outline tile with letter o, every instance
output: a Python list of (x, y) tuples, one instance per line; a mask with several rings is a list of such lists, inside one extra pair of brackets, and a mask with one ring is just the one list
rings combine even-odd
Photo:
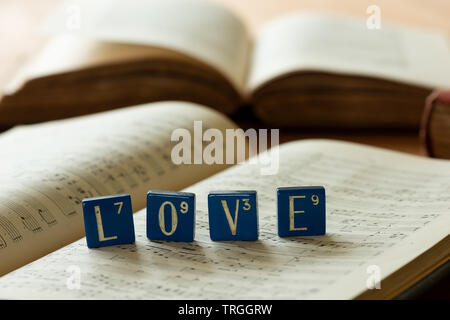
[(210, 238), (214, 241), (252, 240), (258, 240), (258, 222), (257, 195), (256, 191), (215, 191), (208, 194), (208, 208), (210, 232)]
[(83, 199), (82, 203), (84, 220), (87, 244), (89, 248), (93, 248), (132, 243), (135, 242), (135, 235), (131, 197), (129, 194), (120, 194), (107, 196)]
[(318, 186), (310, 186), (306, 187), (283, 187), (277, 189), (277, 201), (278, 233), (279, 237), (298, 236), (305, 236), (324, 235), (326, 231), (326, 205), (325, 191), (324, 187)]
[(191, 193), (153, 190), (148, 192), (147, 197), (147, 237), (152, 240), (158, 240), (192, 242), (195, 236), (195, 194)]

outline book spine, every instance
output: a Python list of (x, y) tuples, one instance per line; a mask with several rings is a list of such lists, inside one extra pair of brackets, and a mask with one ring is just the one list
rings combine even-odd
[(425, 107), (422, 118), (421, 122), (420, 135), (421, 145), (425, 153), (430, 157), (435, 157), (435, 154), (433, 150), (432, 143), (433, 138), (430, 133), (430, 126), (434, 111), (436, 103), (440, 102), (450, 104), (450, 91), (435, 90), (427, 97), (425, 103)]

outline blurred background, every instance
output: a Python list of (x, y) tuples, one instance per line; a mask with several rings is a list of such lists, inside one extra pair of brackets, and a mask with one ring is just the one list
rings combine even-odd
[[(257, 32), (262, 24), (275, 17), (293, 10), (302, 9), (315, 9), (325, 12), (341, 13), (359, 17), (367, 18), (366, 8), (371, 5), (378, 5), (382, 10), (382, 17), (383, 21), (430, 29), (450, 34), (450, 0), (442, 0), (321, 0), (207, 0), (221, 3), (232, 10), (246, 22), (251, 32)], [(0, 0), (0, 91), (23, 64), (44, 45), (48, 37), (38, 33), (37, 28), (47, 16), (61, 1), (57, 0), (41, 0), (37, 1), (21, 0)], [(330, 138), (357, 142), (420, 155), (425, 155), (420, 143), (418, 130), (359, 130), (303, 129), (294, 131), (284, 130), (280, 132), (281, 142), (297, 139), (308, 138)], [(448, 297), (449, 280), (448, 267), (433, 275), (435, 281), (418, 284), (421, 288), (419, 297), (429, 298), (440, 297)], [(405, 297), (412, 297), (406, 293)]]
[[(232, 10), (244, 20), (252, 32), (257, 32), (262, 24), (275, 17), (293, 10), (302, 9), (315, 9), (325, 12), (341, 13), (359, 17), (367, 18), (366, 10), (368, 6), (375, 4), (381, 8), (383, 21), (428, 28), (442, 32), (450, 33), (450, 1), (446, 0), (375, 0), (342, 0), (338, 1), (326, 0), (207, 0), (221, 3)], [(0, 0), (0, 74), (0, 89), (4, 87), (21, 65), (42, 47), (48, 38), (37, 32), (37, 28), (43, 20), (61, 1), (57, 0), (41, 0), (37, 1), (15, 0)], [(332, 138), (359, 142), (415, 154), (424, 154), (420, 145), (417, 131), (391, 130), (350, 131), (346, 130), (306, 130), (296, 131), (282, 130), (281, 135), (281, 140), (286, 141), (303, 138)]]

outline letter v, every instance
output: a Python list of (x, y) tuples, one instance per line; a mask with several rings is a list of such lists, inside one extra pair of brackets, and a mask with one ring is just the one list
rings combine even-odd
[(233, 220), (230, 213), (226, 200), (221, 200), (222, 205), (225, 212), (228, 223), (229, 224), (232, 235), (236, 235), (237, 224), (239, 205), (239, 199), (237, 199), (236, 202), (236, 208), (235, 212), (234, 221)]

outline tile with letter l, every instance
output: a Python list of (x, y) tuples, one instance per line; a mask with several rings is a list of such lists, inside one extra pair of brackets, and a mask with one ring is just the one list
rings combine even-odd
[(186, 192), (176, 192), (170, 191), (150, 190), (147, 195), (147, 237), (152, 240), (180, 241), (181, 242), (193, 242), (195, 235), (195, 194)]
[(306, 186), (304, 187), (283, 187), (277, 188), (277, 202), (278, 234), (281, 237), (296, 236), (305, 236), (324, 235), (326, 231), (326, 207), (325, 188), (320, 186)]
[(258, 240), (258, 221), (257, 192), (252, 191), (218, 191), (210, 192), (208, 196), (208, 208), (210, 232), (210, 238), (214, 241), (252, 240)]
[(87, 244), (89, 248), (93, 248), (132, 243), (135, 242), (135, 235), (131, 197), (129, 194), (119, 194), (100, 197), (82, 199), (82, 203), (84, 220)]

